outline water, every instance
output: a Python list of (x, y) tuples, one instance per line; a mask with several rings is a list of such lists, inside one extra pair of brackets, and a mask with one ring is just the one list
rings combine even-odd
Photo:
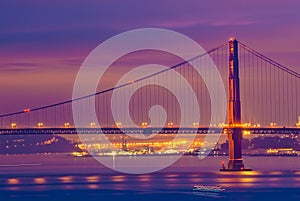
[[(219, 172), (218, 170), (222, 161), (227, 161), (227, 157), (208, 157), (204, 160), (200, 160), (194, 156), (185, 156), (171, 166), (155, 173), (138, 175), (126, 174), (116, 172), (105, 167), (91, 157), (76, 158), (65, 154), (43, 154), (39, 155), (0, 155), (0, 200), (60, 200), (64, 199), (77, 200), (165, 200), (169, 199), (176, 200), (267, 200), (300, 200), (300, 170), (300, 161), (298, 157), (244, 157), (246, 166), (254, 169), (256, 171), (248, 172)], [(195, 192), (192, 190), (194, 185), (199, 185), (220, 186), (226, 189), (225, 191), (220, 193), (204, 192)]]

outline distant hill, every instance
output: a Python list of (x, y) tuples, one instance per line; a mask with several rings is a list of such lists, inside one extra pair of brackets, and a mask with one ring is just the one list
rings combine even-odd
[(45, 153), (59, 153), (66, 152), (81, 151), (76, 147), (76, 143), (69, 141), (62, 137), (54, 135), (4, 135), (0, 136), (0, 154), (22, 154)]

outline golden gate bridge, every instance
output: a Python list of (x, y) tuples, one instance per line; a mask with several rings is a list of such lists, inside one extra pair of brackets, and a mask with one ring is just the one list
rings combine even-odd
[[(240, 170), (244, 169), (242, 158), (241, 143), (243, 133), (254, 134), (300, 134), (300, 74), (267, 57), (237, 40), (232, 39), (228, 42), (212, 49), (206, 53), (193, 58), (188, 61), (184, 61), (170, 67), (166, 70), (151, 74), (118, 86), (114, 86), (86, 96), (36, 108), (29, 108), (19, 111), (0, 115), (0, 135), (61, 134), (188, 134), (194, 133), (199, 134), (210, 134), (227, 133), (229, 142), (229, 170)], [(177, 89), (183, 90), (181, 83), (176, 83), (170, 71), (175, 71), (186, 79), (195, 92), (199, 105), (201, 120), (192, 120), (184, 125), (180, 125), (180, 111), (178, 102), (171, 92), (158, 85), (162, 80), (174, 84)], [(227, 122), (220, 118), (211, 116), (212, 108), (211, 100), (208, 89), (203, 80), (189, 63), (203, 67), (204, 74), (211, 80), (215, 80), (215, 74), (210, 73), (211, 64), (203, 59), (207, 55), (211, 57), (217, 68), (227, 89), (227, 108), (216, 108), (220, 111), (227, 110)], [(129, 127), (123, 122), (115, 122), (111, 109), (111, 97), (115, 90), (133, 90), (133, 85), (144, 86), (135, 92), (129, 104), (130, 114), (137, 127)], [(153, 105), (161, 105), (165, 109), (167, 114), (165, 127), (160, 128), (150, 122), (148, 111)], [(72, 107), (74, 100), (80, 108), (79, 116), (89, 112), (88, 108), (95, 107), (99, 124), (86, 118), (81, 117), (79, 125), (74, 126)], [(121, 105), (116, 105), (121, 116), (124, 109)], [(121, 101), (125, 97), (125, 93), (120, 92), (118, 97)], [(187, 108), (191, 113), (194, 108)], [(95, 98), (95, 106), (91, 104)], [(153, 84), (143, 85), (151, 82)]]

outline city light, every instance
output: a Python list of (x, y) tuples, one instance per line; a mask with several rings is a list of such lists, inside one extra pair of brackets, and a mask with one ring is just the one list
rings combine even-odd
[(42, 128), (44, 126), (42, 122), (38, 122), (40, 123), (37, 123), (37, 127), (40, 128)]
[(243, 133), (243, 135), (250, 135), (251, 133), (252, 132), (248, 130), (244, 130)]
[(67, 121), (65, 124), (64, 122), (64, 127), (67, 128), (71, 127), (70, 126), (70, 125)]
[(91, 122), (90, 125), (90, 127), (95, 128), (96, 126), (97, 125), (93, 122)]

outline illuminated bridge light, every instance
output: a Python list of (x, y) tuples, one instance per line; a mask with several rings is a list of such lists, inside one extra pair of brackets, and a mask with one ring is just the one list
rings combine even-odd
[(169, 127), (173, 127), (174, 123), (173, 125), (173, 122), (168, 122), (167, 126)]
[(117, 122), (116, 125), (117, 128), (121, 128), (122, 127), (122, 123), (121, 122)]
[(11, 128), (16, 128), (17, 126), (17, 124), (15, 123), (11, 123), (10, 127), (11, 125)]
[(298, 116), (298, 122), (296, 123), (296, 127), (300, 127), (300, 116)]
[(296, 127), (300, 127), (300, 116), (298, 116), (298, 122), (296, 123)]
[(42, 122), (38, 122), (40, 123), (37, 123), (37, 127), (40, 128), (42, 128), (44, 126)]
[(28, 108), (26, 109), (25, 109), (22, 111), (26, 113), (31, 111), (30, 110), (29, 108)]
[(199, 123), (197, 122), (193, 122), (193, 127), (198, 128), (199, 127)]
[(65, 124), (64, 122), (64, 127), (67, 128), (71, 127), (70, 126), (70, 123), (66, 122)]
[(143, 128), (147, 128), (148, 124), (147, 122), (142, 122), (141, 127)]
[(91, 122), (90, 125), (90, 127), (95, 128), (96, 126), (97, 125), (93, 122)]

